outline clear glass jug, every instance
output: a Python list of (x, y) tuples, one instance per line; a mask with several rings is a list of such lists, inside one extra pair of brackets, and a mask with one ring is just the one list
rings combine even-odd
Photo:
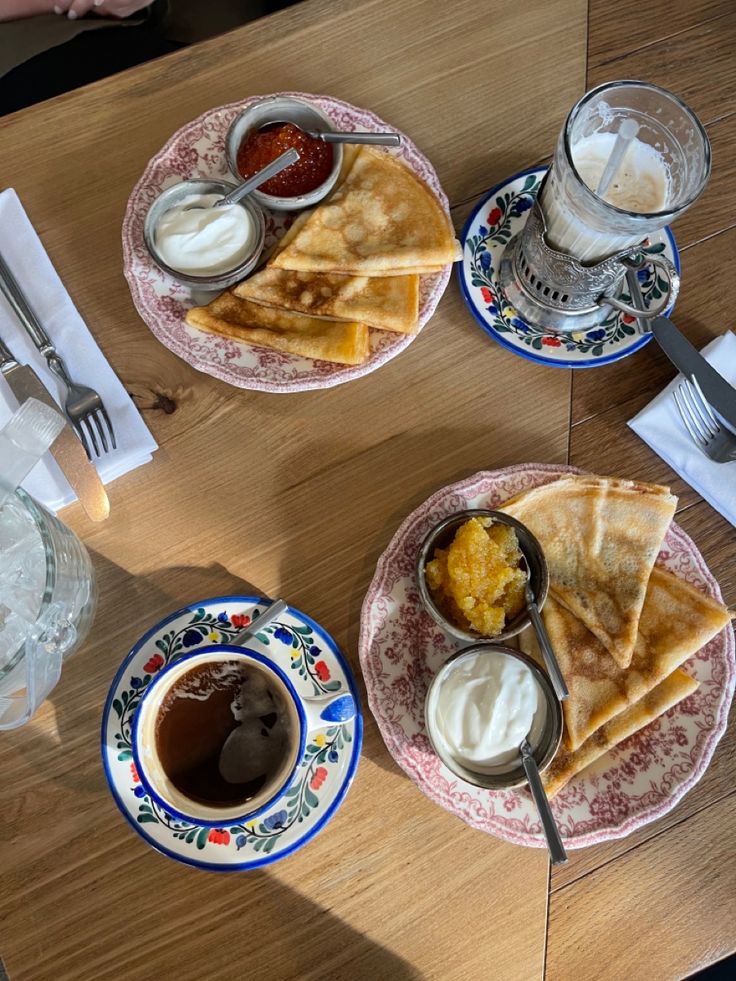
[(93, 620), (97, 598), (95, 573), (87, 551), (75, 534), (19, 488), (0, 508), (0, 730), (16, 728), (28, 721), (59, 680), (62, 664), (84, 641)]

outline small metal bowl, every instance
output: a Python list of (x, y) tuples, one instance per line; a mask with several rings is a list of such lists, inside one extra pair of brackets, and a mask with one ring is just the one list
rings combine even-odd
[(539, 771), (543, 771), (550, 764), (560, 745), (563, 727), (562, 709), (549, 678), (542, 668), (526, 655), (506, 646), (488, 643), (479, 643), (463, 649), (452, 655), (435, 676), (429, 687), (425, 703), (425, 718), (426, 730), (433, 749), (441, 761), (458, 777), (475, 786), (490, 790), (510, 789), (528, 784), (521, 760), (521, 756), (506, 763), (486, 768), (481, 772), (469, 769), (458, 761), (448, 752), (434, 726), (434, 703), (442, 683), (461, 660), (492, 652), (501, 653), (521, 661), (530, 669), (542, 697), (533, 721), (532, 728), (527, 737)]
[(420, 596), (427, 611), (441, 628), (453, 638), (465, 642), (491, 641), (501, 643), (508, 640), (526, 628), (531, 622), (526, 607), (506, 625), (505, 630), (491, 638), (477, 632), (464, 630), (446, 618), (434, 602), (425, 577), (425, 566), (433, 557), (435, 548), (445, 548), (450, 544), (459, 526), (474, 517), (491, 517), (494, 521), (511, 526), (516, 532), (520, 548), (526, 560), (530, 583), (538, 608), (541, 609), (547, 597), (549, 586), (549, 575), (546, 560), (538, 540), (522, 523), (509, 515), (498, 511), (481, 509), (468, 509), (449, 516), (433, 528), (425, 538), (420, 548), (417, 561), (417, 577)]
[[(249, 132), (275, 121), (290, 121), (303, 128), (330, 131), (334, 129), (333, 121), (317, 107), (305, 101), (291, 97), (273, 96), (258, 101), (241, 112), (231, 123), (226, 138), (226, 155), (230, 170), (240, 183), (243, 179), (237, 168), (237, 152), (243, 140)], [(275, 210), (299, 210), (316, 205), (332, 188), (336, 182), (343, 162), (343, 146), (332, 143), (333, 157), (333, 166), (328, 178), (319, 186), (306, 194), (287, 197), (271, 195), (257, 189), (251, 194), (261, 206)]]
[(189, 194), (216, 194), (224, 196), (234, 190), (237, 185), (218, 179), (193, 179), (183, 181), (164, 190), (154, 202), (146, 216), (144, 224), (144, 240), (149, 253), (158, 266), (179, 282), (189, 286), (203, 290), (219, 290), (224, 289), (244, 279), (257, 265), (263, 250), (265, 238), (265, 218), (260, 208), (248, 195), (235, 206), (242, 207), (249, 213), (255, 224), (256, 238), (252, 251), (245, 260), (227, 272), (212, 276), (197, 276), (184, 273), (166, 264), (158, 251), (155, 241), (155, 230), (163, 214), (176, 205)]

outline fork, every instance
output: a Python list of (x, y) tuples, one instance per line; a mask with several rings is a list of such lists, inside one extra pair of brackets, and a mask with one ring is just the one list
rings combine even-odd
[(88, 456), (91, 460), (90, 444), (97, 456), (102, 455), (97, 440), (98, 435), (103, 452), (109, 452), (108, 440), (100, 420), (105, 422), (112, 449), (116, 448), (116, 439), (111, 422), (100, 395), (93, 388), (72, 382), (64, 364), (30, 306), (28, 301), (0, 253), (0, 289), (39, 351), (45, 357), (49, 367), (63, 383), (67, 393), (64, 409)]
[(736, 460), (736, 434), (722, 427), (704, 396), (695, 376), (690, 379), (685, 379), (673, 393), (679, 414), (691, 438), (702, 452), (716, 463), (723, 463)]

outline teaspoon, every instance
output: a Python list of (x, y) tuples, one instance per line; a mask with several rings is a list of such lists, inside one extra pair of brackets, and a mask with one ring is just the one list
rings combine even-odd
[(547, 671), (550, 676), (555, 692), (560, 701), (566, 700), (570, 695), (563, 675), (555, 655), (530, 583), (530, 573), (528, 565), (523, 555), (520, 565), (527, 572), (527, 580), (525, 588), (525, 599), (528, 612), (534, 628)]
[(398, 133), (390, 132), (349, 132), (323, 131), (303, 128), (292, 120), (271, 120), (263, 128), (285, 123), (289, 123), (299, 130), (312, 138), (330, 144), (360, 144), (381, 145), (397, 147), (401, 145), (401, 137)]
[(566, 863), (568, 859), (545, 791), (542, 783), (538, 767), (526, 736), (520, 745), (520, 750), (522, 763), (533, 799), (541, 821), (549, 852), (552, 865), (557, 865)]
[(288, 610), (288, 606), (286, 602), (278, 598), (254, 620), (240, 632), (230, 639), (229, 643), (235, 646), (241, 646), (252, 636), (261, 630), (276, 618)]

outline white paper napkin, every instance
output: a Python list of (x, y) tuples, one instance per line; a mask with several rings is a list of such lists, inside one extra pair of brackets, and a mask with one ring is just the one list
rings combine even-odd
[[(736, 463), (716, 463), (708, 459), (695, 445), (682, 422), (672, 393), (684, 378), (679, 374), (664, 390), (637, 415), (628, 424), (642, 439), (704, 498), (732, 524), (736, 527)], [(736, 334), (729, 331), (708, 344), (701, 352), (708, 362), (730, 383), (736, 386)]]
[[(66, 365), (72, 379), (95, 389), (103, 400), (115, 432), (117, 448), (93, 460), (104, 484), (150, 461), (157, 445), (132, 401), (97, 345), (71, 300), (46, 253), (14, 190), (8, 189), (0, 193), (0, 249), (10, 269)], [(58, 403), (63, 401), (63, 385), (48, 369), (45, 359), (37, 350), (4, 298), (0, 293), (0, 336), (20, 363), (30, 364)], [(54, 512), (75, 500), (76, 496), (52, 456), (48, 452), (23, 482), (23, 487), (37, 500)], [(0, 374), (0, 427), (4, 426), (17, 407), (17, 402), (7, 383)]]

